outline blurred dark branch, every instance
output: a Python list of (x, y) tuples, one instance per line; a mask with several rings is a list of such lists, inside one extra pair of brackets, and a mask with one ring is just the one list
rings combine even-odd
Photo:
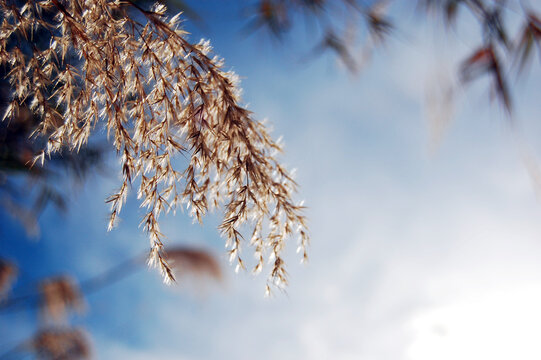
[[(166, 250), (167, 258), (171, 263), (175, 272), (180, 275), (201, 276), (207, 276), (218, 281), (222, 279), (221, 268), (214, 256), (208, 251), (190, 247), (176, 246)], [(146, 253), (134, 257), (122, 262), (102, 273), (80, 282), (76, 291), (86, 296), (116, 283), (133, 274), (144, 267), (147, 257)], [(36, 291), (20, 296), (8, 298), (0, 302), (0, 313), (13, 312), (39, 306), (44, 296), (44, 287), (40, 286)], [(53, 279), (59, 279), (62, 277), (57, 277)]]
[[(82, 281), (79, 286), (81, 292), (85, 295), (89, 295), (106, 287), (112, 285), (125, 278), (144, 267), (144, 263), (146, 258), (146, 254), (131, 258), (98, 275)], [(20, 296), (8, 298), (0, 302), (0, 314), (2, 313), (16, 311), (31, 307), (37, 307), (43, 295), (42, 291), (35, 291), (28, 294)]]

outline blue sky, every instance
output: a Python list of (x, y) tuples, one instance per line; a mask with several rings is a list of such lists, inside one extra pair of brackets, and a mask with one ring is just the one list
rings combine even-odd
[[(202, 228), (182, 213), (165, 219), (163, 229), (170, 242), (200, 245), (214, 252), (224, 264), (225, 284), (195, 290), (193, 284), (170, 289), (162, 284), (156, 271), (143, 270), (119, 283), (87, 297), (87, 312), (72, 321), (87, 328), (93, 339), (96, 359), (334, 359), (398, 360), (506, 358), (537, 359), (541, 356), (541, 309), (541, 210), (539, 192), (524, 158), (540, 159), (539, 122), (539, 66), (513, 88), (520, 97), (514, 122), (508, 122), (496, 105), (491, 106), (485, 81), (462, 90), (455, 83), (456, 64), (471, 50), (473, 29), (446, 36), (435, 24), (423, 24), (410, 15), (401, 16), (398, 33), (358, 75), (350, 75), (332, 55), (304, 61), (307, 47), (290, 40), (280, 46), (261, 31), (248, 37), (240, 35), (239, 9), (223, 2), (201, 1), (195, 9), (207, 19), (205, 31), (187, 24), (193, 39), (210, 38), (215, 50), (241, 78), (245, 101), (258, 118), (268, 118), (276, 137), (283, 135), (287, 149), (282, 161), (295, 168), (301, 196), (306, 202), (312, 241), (309, 264), (299, 266), (293, 243), (287, 257), (291, 283), (286, 294), (264, 299), (264, 276), (238, 275), (227, 265), (223, 242), (217, 231), (218, 218), (210, 215)], [(103, 201), (117, 185), (116, 174), (92, 177), (69, 205), (68, 215), (47, 211), (41, 219), (42, 235), (38, 242), (25, 240), (21, 228), (3, 218), (1, 254), (16, 260), (24, 271), (14, 291), (22, 291), (40, 277), (69, 272), (83, 280), (147, 249), (148, 241), (137, 226), (141, 215), (136, 199), (130, 197), (117, 230), (106, 232), (108, 206)], [(449, 85), (455, 89), (454, 117), (446, 126), (440, 141), (433, 147), (434, 123), (427, 114), (426, 97)], [(30, 311), (0, 316), (0, 352), (28, 336), (35, 327), (36, 314)]]

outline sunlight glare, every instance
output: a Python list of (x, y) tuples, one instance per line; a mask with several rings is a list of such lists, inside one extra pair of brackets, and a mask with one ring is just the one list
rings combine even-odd
[(477, 360), (482, 359), (505, 360), (514, 358), (524, 360), (541, 358), (541, 288), (536, 284), (529, 286), (502, 292), (465, 297), (443, 306), (423, 311), (413, 318), (411, 325), (413, 332), (413, 339), (408, 351), (408, 358), (412, 360), (431, 360), (435, 359), (444, 360)]

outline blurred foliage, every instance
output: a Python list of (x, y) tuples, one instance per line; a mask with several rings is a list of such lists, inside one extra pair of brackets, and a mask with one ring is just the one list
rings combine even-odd
[[(8, 214), (24, 225), (28, 235), (34, 237), (39, 235), (39, 227), (36, 220), (48, 203), (52, 203), (58, 210), (65, 210), (67, 199), (74, 193), (70, 191), (69, 183), (80, 183), (97, 170), (103, 169), (104, 149), (98, 145), (92, 145), (76, 153), (66, 151), (51, 158), (50, 164), (47, 168), (35, 167), (31, 166), (31, 162), (35, 154), (42, 148), (38, 141), (31, 140), (30, 135), (39, 121), (34, 118), (29, 111), (21, 111), (15, 121), (0, 123), (0, 205), (4, 210)], [(5, 106), (0, 106), (1, 112)]]
[[(38, 138), (33, 135), (42, 119), (29, 109), (30, 100), (26, 101), (15, 116), (10, 119), (4, 119), (4, 115), (9, 104), (13, 90), (12, 85), (7, 81), (8, 69), (3, 67), (0, 70), (0, 112), (1, 116), (0, 127), (0, 209), (22, 224), (30, 238), (39, 236), (38, 217), (48, 204), (52, 204), (59, 210), (64, 211), (69, 198), (74, 195), (73, 186), (80, 184), (90, 175), (104, 170), (105, 152), (104, 146), (99, 143), (93, 143), (78, 152), (64, 151), (60, 154), (53, 155), (47, 168), (32, 166), (32, 159), (45, 145), (43, 138)], [(30, 39), (18, 38), (16, 43), (9, 46), (16, 46), (25, 52), (30, 52), (34, 49), (47, 47), (51, 40), (51, 33), (41, 29)], [(16, 1), (15, 4), (22, 6), (22, 2)], [(50, 14), (43, 14), (44, 17), (53, 16)]]
[[(535, 56), (534, 49), (540, 54), (537, 60), (541, 60), (541, 18), (538, 12), (525, 1), (485, 0), (418, 0), (408, 2), (420, 16), (428, 18), (435, 14), (440, 14), (448, 27), (465, 27), (471, 25), (469, 18), (473, 18), (481, 34), (478, 45), (463, 62), (460, 68), (459, 78), (465, 84), (486, 74), (491, 80), (491, 92), (497, 99), (507, 112), (512, 113), (512, 91), (508, 78), (514, 67), (518, 68), (517, 74), (522, 72)], [(248, 8), (249, 18), (249, 27), (252, 31), (262, 27), (281, 40), (290, 33), (294, 24), (301, 22), (316, 22), (320, 31), (313, 32), (316, 53), (330, 51), (336, 54), (351, 72), (358, 70), (358, 64), (351, 54), (355, 46), (354, 38), (360, 36), (369, 49), (374, 49), (389, 37), (397, 27), (396, 22), (390, 17), (392, 5), (406, 6), (404, 2), (393, 0), (288, 0), (260, 0), (252, 3)], [(512, 33), (507, 21), (510, 16), (522, 18), (518, 33)]]
[[(11, 286), (17, 279), (17, 267), (13, 262), (0, 258), (0, 315), (9, 314), (19, 311), (39, 309), (36, 320), (36, 332), (26, 340), (4, 353), (0, 353), (0, 360), (27, 357), (44, 360), (65, 360), (88, 359), (92, 357), (92, 346), (89, 334), (81, 328), (72, 326), (73, 315), (82, 315), (86, 307), (85, 300), (91, 294), (111, 286), (146, 267), (146, 253), (122, 262), (102, 273), (80, 282), (72, 276), (66, 274), (47, 277), (42, 279), (35, 285), (25, 287), (31, 291), (25, 294), (11, 292)], [(222, 282), (221, 265), (213, 254), (208, 250), (186, 246), (173, 246), (167, 249), (168, 259), (179, 279), (194, 278), (200, 286), (207, 280)], [(0, 346), (5, 347), (0, 340)]]
[(90, 146), (77, 153), (65, 152), (52, 158), (50, 164), (46, 169), (31, 166), (31, 161), (41, 146), (29, 136), (34, 129), (37, 121), (27, 111), (21, 111), (16, 121), (0, 123), (0, 205), (6, 213), (18, 220), (25, 228), (29, 236), (35, 237), (39, 235), (39, 228), (36, 220), (48, 203), (52, 203), (60, 210), (65, 210), (67, 199), (74, 193), (69, 191), (69, 183), (80, 183), (97, 170), (103, 168), (104, 151), (102, 147), (97, 145)]

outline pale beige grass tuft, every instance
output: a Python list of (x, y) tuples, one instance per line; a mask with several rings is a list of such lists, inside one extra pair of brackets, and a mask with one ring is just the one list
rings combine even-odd
[[(157, 5), (149, 12), (130, 1), (88, 0), (28, 0), (22, 8), (13, 7), (8, 0), (0, 0), (4, 20), (0, 26), (0, 64), (8, 67), (13, 96), (4, 116), (8, 120), (27, 107), (43, 120), (33, 134), (47, 139), (45, 150), (34, 158), (34, 163), (43, 165), (47, 156), (64, 149), (75, 151), (86, 145), (96, 128), (105, 128), (119, 156), (122, 179), (118, 190), (106, 200), (112, 206), (108, 229), (114, 227), (131, 188), (136, 188), (137, 196), (145, 210), (141, 225), (148, 234), (150, 242), (149, 264), (159, 267), (166, 282), (175, 280), (172, 271), (165, 258), (159, 219), (163, 214), (184, 206), (199, 223), (209, 210), (220, 207), (224, 213), (219, 230), (225, 238), (231, 260), (240, 268), (247, 266), (241, 256), (241, 245), (245, 242), (240, 227), (251, 226), (250, 235), (247, 240), (253, 248), (257, 260), (254, 271), (258, 273), (269, 259), (271, 266), (268, 283), (282, 288), (287, 282), (282, 253), (289, 238), (297, 238), (304, 260), (309, 239), (301, 206), (293, 201), (296, 184), (274, 155), (282, 149), (270, 136), (264, 124), (253, 119), (251, 112), (242, 107), (236, 75), (223, 70), (223, 61), (212, 54), (208, 41), (192, 44), (186, 38), (186, 33), (179, 28), (180, 15), (168, 19), (164, 5)], [(50, 44), (39, 48), (32, 40), (38, 31), (50, 33)], [(183, 153), (184, 166), (174, 157)], [(23, 46), (20, 41), (25, 41), (32, 46)], [(141, 15), (135, 21), (134, 11)]]

